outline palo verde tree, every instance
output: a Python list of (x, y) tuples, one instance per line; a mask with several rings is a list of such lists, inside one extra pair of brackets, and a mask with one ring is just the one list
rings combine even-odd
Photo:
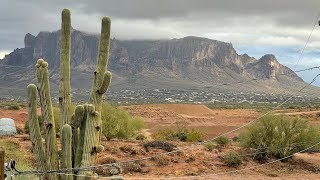
[[(50, 85), (48, 71), (48, 64), (44, 59), (39, 59), (36, 64), (37, 85), (31, 84), (28, 85), (28, 92), (29, 114), (28, 120), (30, 133), (29, 133), (33, 146), (36, 159), (39, 171), (62, 169), (69, 174), (94, 176), (93, 171), (82, 167), (85, 167), (94, 165), (97, 153), (101, 152), (105, 148), (100, 144), (101, 138), (101, 105), (103, 98), (103, 94), (105, 94), (111, 82), (111, 73), (106, 70), (108, 62), (110, 39), (110, 18), (106, 17), (102, 19), (101, 35), (97, 62), (91, 93), (88, 104), (78, 105), (73, 113), (71, 112), (70, 77), (70, 58), (71, 36), (71, 17), (69, 9), (62, 10), (62, 18), (60, 46), (60, 84), (59, 89), (60, 95), (59, 99), (60, 109), (60, 127), (61, 156), (58, 155), (58, 150), (51, 98), (50, 91)], [(52, 172), (44, 176), (44, 179), (57, 180), (55, 179), (71, 180), (76, 179), (78, 180), (85, 179), (85, 176), (57, 175)], [(42, 140), (37, 114), (37, 100), (39, 94), (42, 116), (44, 119), (44, 143)]]

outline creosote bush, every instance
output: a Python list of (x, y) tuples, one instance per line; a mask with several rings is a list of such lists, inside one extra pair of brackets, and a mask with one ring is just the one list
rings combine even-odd
[(110, 104), (104, 103), (102, 105), (101, 115), (102, 123), (102, 132), (105, 137), (109, 140), (114, 139), (112, 138), (125, 139), (131, 138), (133, 137), (140, 133), (141, 131), (145, 126), (143, 119), (139, 117), (136, 117), (130, 116), (128, 112), (124, 110), (117, 108), (112, 107)]
[(176, 146), (176, 145), (173, 144), (169, 142), (161, 141), (155, 140), (157, 141), (152, 141), (144, 143), (143, 145), (144, 149), (148, 152), (150, 147), (151, 148), (162, 149), (164, 150), (168, 152), (169, 152), (173, 151)]
[(222, 136), (218, 137), (218, 138), (214, 140), (217, 144), (223, 146), (227, 145), (230, 141), (227, 137), (223, 136)]
[(169, 165), (169, 158), (167, 156), (161, 155), (163, 156), (159, 156), (153, 157), (150, 159), (155, 162), (156, 162), (157, 166), (162, 167)]
[[(256, 149), (257, 154), (255, 155), (255, 159), (260, 160), (264, 160), (271, 157), (278, 158), (283, 158), (302, 150), (307, 148), (315, 144), (319, 141), (320, 137), (320, 129), (315, 127), (311, 126), (306, 119), (297, 118), (292, 120), (287, 119), (285, 116), (280, 116), (270, 115), (264, 117), (257, 123), (249, 127), (245, 131), (240, 134), (240, 141), (241, 145), (245, 148), (251, 148)], [(320, 147), (319, 145), (307, 150), (310, 151), (320, 151)]]
[(214, 144), (211, 142), (209, 142), (204, 145), (206, 149), (206, 150), (211, 151), (213, 151), (214, 147)]
[(16, 104), (13, 104), (8, 106), (8, 110), (19, 110), (20, 108), (20, 106)]
[(240, 166), (242, 162), (242, 159), (240, 158), (238, 153), (234, 152), (231, 152), (227, 153), (227, 154), (223, 156), (223, 161), (227, 166), (236, 168)]
[(169, 141), (173, 141), (192, 142), (199, 142), (203, 141), (204, 137), (204, 135), (203, 133), (199, 131), (194, 129), (190, 130), (187, 129), (187, 123), (184, 121), (179, 121), (174, 124), (176, 125), (175, 130), (167, 128), (161, 129), (160, 129), (152, 135), (152, 138), (156, 140)]

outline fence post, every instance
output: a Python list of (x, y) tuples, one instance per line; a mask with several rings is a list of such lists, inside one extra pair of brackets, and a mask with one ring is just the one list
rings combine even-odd
[(0, 180), (4, 180), (4, 170), (5, 156), (5, 152), (6, 151), (0, 150)]

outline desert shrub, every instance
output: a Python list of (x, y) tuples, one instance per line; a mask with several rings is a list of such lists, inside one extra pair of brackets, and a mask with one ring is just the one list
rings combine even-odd
[(133, 172), (141, 172), (142, 170), (142, 168), (140, 164), (136, 162), (127, 162), (129, 163), (125, 163), (122, 167), (123, 167), (123, 171), (126, 173)]
[(169, 158), (163, 155), (161, 156), (156, 156), (151, 158), (152, 161), (156, 162), (157, 166), (163, 167), (168, 165), (169, 163)]
[(193, 129), (191, 131), (186, 128), (187, 127), (182, 127), (182, 125), (178, 124), (176, 128), (178, 130), (168, 129), (170, 128), (161, 129), (156, 132), (153, 134), (152, 135), (153, 139), (165, 141), (173, 141), (192, 142), (196, 142), (203, 141), (204, 135), (203, 133), (197, 130)]
[(198, 142), (203, 141), (204, 136), (202, 132), (192, 129), (191, 131), (187, 133), (187, 141), (190, 142)]
[(165, 128), (166, 129), (161, 129), (156, 132), (152, 134), (152, 138), (157, 140), (166, 141), (174, 141), (179, 140), (177, 136), (176, 135), (176, 131), (175, 131), (171, 129)]
[(104, 103), (103, 102), (101, 114), (102, 122), (102, 132), (105, 137), (109, 140), (113, 138), (126, 139), (133, 137), (139, 133), (145, 126), (143, 119), (139, 117), (134, 117), (129, 115), (129, 113), (124, 110), (115, 108), (108, 104)]
[(320, 112), (319, 112), (315, 114), (317, 115), (316, 116), (320, 117)]
[(227, 137), (223, 136), (219, 136), (221, 137), (216, 138), (214, 141), (219, 145), (223, 146), (227, 145), (230, 141)]
[(239, 140), (239, 136), (236, 136), (232, 138), (233, 143), (234, 142), (238, 142)]
[(12, 104), (8, 105), (7, 109), (10, 110), (19, 110), (20, 108), (20, 106), (16, 104)]
[[(319, 141), (320, 137), (320, 132), (319, 128), (313, 127), (309, 124), (307, 120), (303, 119), (297, 118), (293, 120), (289, 120), (284, 116), (278, 116), (270, 115), (264, 117), (257, 123), (247, 128), (248, 129), (240, 134), (240, 141), (242, 146), (246, 148), (251, 148), (256, 149), (256, 153), (255, 158), (259, 160), (263, 160), (270, 157), (283, 158), (302, 150), (307, 148), (315, 144)], [(320, 151), (320, 147), (319, 145), (309, 149), (309, 151)]]
[(144, 148), (148, 153), (150, 146), (151, 148), (162, 149), (166, 151), (169, 152), (173, 151), (176, 146), (176, 145), (173, 144), (168, 142), (162, 141), (155, 140), (157, 141), (152, 141), (144, 143), (143, 146)]
[(142, 141), (146, 139), (147, 139), (145, 135), (141, 134), (138, 134), (135, 139), (137, 140), (141, 140)]
[(214, 144), (211, 142), (209, 142), (204, 145), (206, 149), (206, 150), (211, 151), (213, 151), (214, 147)]
[(128, 145), (124, 145), (118, 148), (121, 150), (121, 151), (126, 153), (130, 155), (135, 155), (139, 154), (139, 151), (135, 148), (132, 146)]
[(223, 161), (227, 166), (231, 167), (235, 167), (235, 168), (240, 166), (242, 162), (242, 159), (240, 158), (238, 153), (234, 152), (231, 152), (227, 153), (227, 154), (223, 156)]
[(102, 175), (111, 176), (116, 175), (121, 173), (120, 165), (118, 159), (114, 158), (116, 157), (108, 156), (104, 156), (99, 159), (99, 164), (110, 164), (110, 165), (103, 168), (100, 168), (96, 169), (96, 171), (97, 173)]

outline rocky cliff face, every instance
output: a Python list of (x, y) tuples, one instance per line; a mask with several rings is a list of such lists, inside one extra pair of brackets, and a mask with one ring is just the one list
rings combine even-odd
[[(151, 82), (153, 78), (171, 80), (181, 80), (193, 82), (218, 83), (235, 82), (240, 80), (261, 79), (272, 79), (276, 82), (280, 80), (279, 76), (284, 76), (295, 81), (303, 81), (295, 73), (288, 68), (280, 64), (273, 55), (266, 55), (258, 60), (245, 54), (243, 55), (238, 55), (231, 43), (227, 43), (209, 39), (196, 37), (187, 37), (180, 39), (149, 41), (122, 41), (114, 39), (111, 40), (109, 64), (108, 68), (114, 75), (114, 77), (122, 80), (137, 77), (142, 77), (149, 78)], [(36, 36), (27, 33), (24, 40), (26, 47), (15, 50), (0, 61), (0, 66), (1, 70), (0, 75), (7, 77), (6, 81), (1, 81), (1, 83), (12, 82), (18, 82), (31, 76), (28, 70), (20, 70), (20, 74), (11, 75), (16, 69), (9, 66), (33, 67), (37, 59), (42, 58), (48, 61), (52, 79), (58, 80), (59, 58), (59, 35), (60, 31), (54, 32), (41, 32)], [(73, 29), (72, 34), (71, 65), (73, 72), (73, 85), (82, 84), (86, 83), (80, 79), (81, 74), (92, 72), (95, 66), (99, 39), (97, 35), (87, 34)]]

